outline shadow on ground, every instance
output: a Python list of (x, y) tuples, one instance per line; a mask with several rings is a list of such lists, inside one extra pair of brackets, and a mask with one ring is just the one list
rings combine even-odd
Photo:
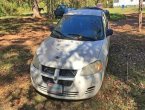
[(0, 79), (0, 83), (1, 85), (5, 85), (11, 83), (16, 80), (15, 79), (16, 77), (20, 77), (24, 75), (29, 72), (29, 66), (28, 61), (32, 56), (31, 51), (24, 46), (12, 45), (5, 47), (1, 49), (0, 56), (1, 62), (0, 60), (0, 65), (2, 66), (1, 70)]
[(0, 25), (1, 23), (0, 28), (0, 36), (4, 35), (5, 34), (9, 34), (14, 35), (22, 32), (24, 28), (26, 30), (31, 29), (31, 31), (41, 31), (39, 30), (46, 31), (48, 28), (49, 30), (49, 24), (54, 21), (57, 21), (55, 20), (49, 20), (46, 18), (40, 19), (36, 19), (28, 17), (27, 18), (23, 18), (17, 17), (19, 18), (10, 18), (0, 19)]
[(119, 79), (119, 80), (124, 82), (127, 87), (127, 89), (124, 85), (124, 92), (126, 96), (127, 94), (126, 100), (128, 100), (126, 103), (129, 107), (130, 103), (128, 99), (130, 97), (134, 102), (134, 108), (136, 108), (140, 110), (143, 110), (145, 107), (145, 84), (145, 47), (145, 39), (144, 34), (134, 34), (123, 32), (116, 32), (114, 36), (112, 38), (111, 43), (109, 60), (108, 69), (108, 75), (113, 75)]

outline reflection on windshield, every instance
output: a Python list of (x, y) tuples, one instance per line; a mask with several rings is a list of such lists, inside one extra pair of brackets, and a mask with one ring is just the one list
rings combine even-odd
[(55, 34), (59, 34), (59, 38), (65, 39), (76, 40), (83, 40), (87, 41), (98, 40), (103, 38), (103, 29), (101, 17), (88, 15), (87, 16), (85, 15), (67, 15), (62, 18), (62, 19), (58, 24), (53, 32), (52, 38), (53, 37), (55, 37)]

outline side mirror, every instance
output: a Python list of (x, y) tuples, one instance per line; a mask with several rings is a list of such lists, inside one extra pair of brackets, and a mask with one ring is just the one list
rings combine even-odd
[(113, 35), (113, 30), (111, 29), (107, 29), (106, 33), (106, 37), (107, 36)]
[(54, 30), (54, 26), (50, 25), (52, 26), (49, 26), (49, 30), (52, 32)]

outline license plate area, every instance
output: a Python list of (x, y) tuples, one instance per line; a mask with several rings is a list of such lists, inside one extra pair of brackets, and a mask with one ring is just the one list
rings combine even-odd
[(63, 89), (62, 85), (52, 83), (48, 83), (47, 86), (47, 91), (48, 93), (57, 94), (61, 94), (63, 90)]

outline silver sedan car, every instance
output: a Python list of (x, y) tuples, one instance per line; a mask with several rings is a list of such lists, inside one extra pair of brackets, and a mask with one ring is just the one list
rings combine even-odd
[(37, 50), (35, 55), (31, 64), (30, 70), (32, 83), (36, 90), (43, 94), (50, 96), (55, 98), (62, 99), (76, 100), (89, 98), (95, 96), (101, 87), (108, 59), (108, 53), (109, 49), (110, 37), (113, 33), (113, 30), (107, 28), (107, 19), (104, 12), (102, 10), (84, 9), (77, 9), (79, 10), (74, 10), (67, 13), (62, 18), (54, 29), (53, 28), (50, 36), (44, 40)]

